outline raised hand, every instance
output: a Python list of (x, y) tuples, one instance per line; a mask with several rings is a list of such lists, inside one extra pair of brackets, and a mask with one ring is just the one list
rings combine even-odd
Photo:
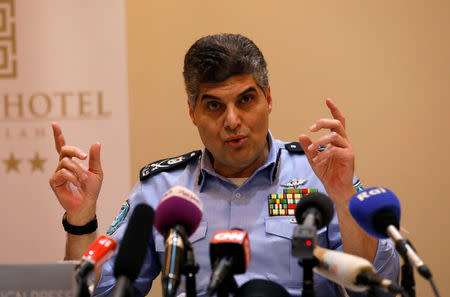
[[(354, 153), (345, 130), (345, 119), (343, 115), (331, 99), (327, 99), (326, 103), (332, 115), (333, 119), (320, 119), (310, 127), (310, 132), (316, 132), (323, 129), (328, 129), (330, 132), (313, 141), (306, 135), (301, 135), (298, 140), (304, 149), (307, 157), (312, 168), (323, 184), (327, 192), (337, 205), (342, 204), (346, 206), (348, 201), (354, 191), (352, 183), (354, 171)], [(320, 152), (317, 149), (325, 144), (326, 149)]]
[(88, 156), (87, 154), (77, 147), (67, 145), (63, 134), (58, 124), (52, 123), (54, 138), (56, 149), (59, 155), (59, 162), (56, 169), (49, 182), (60, 203), (67, 213), (67, 220), (74, 225), (83, 225), (90, 221), (94, 218), (96, 210), (96, 202), (102, 185), (103, 175), (100, 158), (100, 151), (101, 145), (97, 142), (92, 145), (89, 152), (89, 168), (87, 168), (76, 159), (85, 160)]

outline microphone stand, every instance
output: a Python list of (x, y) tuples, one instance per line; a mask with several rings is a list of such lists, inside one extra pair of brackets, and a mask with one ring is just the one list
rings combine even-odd
[(315, 257), (313, 253), (316, 243), (316, 237), (317, 231), (314, 225), (314, 216), (308, 215), (305, 219), (303, 224), (295, 227), (293, 236), (292, 241), (292, 253), (294, 257), (299, 258), (298, 264), (303, 267), (303, 286), (302, 297), (315, 297), (314, 284), (314, 280), (313, 267), (317, 266), (319, 262)]
[(403, 239), (399, 239), (395, 244), (396, 249), (403, 260), (403, 264), (401, 268), (401, 285), (402, 287), (410, 297), (415, 297), (416, 295), (415, 289), (414, 270), (412, 265), (407, 256), (407, 251), (404, 247), (405, 244), (409, 244), (413, 248), (409, 240)]
[(405, 290), (409, 297), (415, 297), (416, 295), (415, 288), (414, 271), (412, 266), (410, 262), (406, 256), (405, 258), (402, 254), (403, 259), (403, 263), (401, 269), (401, 285), (404, 290)]
[(310, 259), (306, 258), (298, 261), (299, 265), (303, 267), (303, 284), (302, 297), (315, 297), (314, 285), (313, 270), (313, 266), (314, 268), (318, 264), (318, 260), (314, 257)]
[(77, 277), (78, 289), (77, 297), (91, 297), (91, 295), (89, 289), (87, 285), (86, 280), (85, 278)]
[(376, 291), (376, 288), (374, 286), (370, 286), (368, 289), (368, 295), (366, 296), (371, 297), (377, 297), (378, 295)]
[(186, 254), (186, 262), (182, 270), (186, 280), (186, 293), (187, 297), (196, 297), (196, 278), (195, 274), (197, 273), (199, 269), (199, 265), (195, 262), (195, 259), (192, 244), (187, 240), (185, 240)]
[(234, 296), (234, 294), (238, 288), (238, 287), (233, 275), (231, 273), (219, 286), (217, 289), (217, 297), (228, 297), (230, 293), (233, 293)]
[[(406, 239), (404, 239), (396, 229), (396, 228), (391, 225), (387, 228), (387, 233), (395, 243), (395, 247), (397, 251), (402, 258), (404, 263), (401, 268), (402, 275), (401, 285), (410, 297), (416, 297), (415, 287), (414, 272), (412, 264), (409, 260), (408, 253), (408, 248), (414, 252), (415, 251), (411, 243)], [(419, 269), (419, 272), (425, 272), (420, 274), (427, 279), (431, 279), (431, 274), (426, 266), (422, 262), (422, 268), (424, 267), (427, 269), (424, 271)], [(416, 256), (418, 262), (422, 261)]]

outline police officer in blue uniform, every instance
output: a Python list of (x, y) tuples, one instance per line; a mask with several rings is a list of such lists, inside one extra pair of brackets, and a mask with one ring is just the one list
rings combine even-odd
[[(398, 257), (390, 241), (373, 238), (362, 230), (352, 218), (348, 209), (348, 201), (361, 185), (354, 175), (354, 153), (345, 130), (345, 118), (332, 100), (327, 99), (326, 104), (331, 113), (331, 118), (318, 120), (309, 129), (313, 132), (328, 130), (326, 134), (313, 141), (307, 135), (301, 135), (298, 142), (286, 143), (274, 138), (269, 130), (269, 117), (272, 107), (272, 100), (264, 57), (255, 44), (246, 37), (236, 34), (222, 34), (203, 37), (191, 46), (185, 57), (183, 72), (188, 99), (189, 114), (193, 123), (198, 129), (204, 149), (151, 163), (141, 170), (140, 178), (107, 233), (120, 241), (126, 228), (129, 215), (138, 203), (147, 203), (155, 209), (160, 198), (170, 188), (177, 185), (186, 187), (198, 195), (203, 204), (203, 217), (199, 227), (189, 239), (193, 244), (195, 257), (200, 266), (197, 276), (197, 296), (204, 296), (211, 272), (209, 260), (209, 242), (216, 231), (239, 227), (249, 232), (252, 259), (246, 274), (235, 276), (238, 284), (257, 278), (272, 280), (282, 285), (294, 296), (301, 296), (302, 282), (302, 269), (291, 255), (291, 237), (296, 223), (291, 210), (280, 208), (271, 200), (272, 194), (283, 193), (284, 188), (295, 187), (308, 191), (326, 192), (334, 201), (336, 214), (331, 223), (318, 231), (318, 244), (323, 247), (342, 251), (368, 259), (383, 277), (398, 281)], [(99, 194), (103, 176), (100, 159), (100, 143), (94, 143), (89, 151), (89, 168), (85, 168), (76, 159), (87, 159), (88, 155), (76, 147), (67, 145), (59, 126), (53, 123), (56, 148), (61, 158), (57, 168), (49, 182), (65, 212), (63, 220), (67, 234), (66, 259), (79, 259), (96, 237), (96, 202)], [(134, 287), (135, 296), (145, 296), (150, 289), (152, 281), (160, 272), (164, 248), (162, 236), (154, 231), (145, 261)], [(113, 276), (114, 257), (97, 272), (95, 296), (108, 296), (116, 282)], [(316, 296), (341, 296), (343, 288), (317, 275), (315, 281)], [(365, 296), (358, 293), (348, 292), (350, 296)], [(179, 291), (183, 291), (183, 283)]]

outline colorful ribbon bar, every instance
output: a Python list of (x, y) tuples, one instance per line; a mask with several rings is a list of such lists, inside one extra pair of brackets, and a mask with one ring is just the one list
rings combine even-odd
[(285, 194), (308, 194), (314, 192), (318, 192), (318, 189), (311, 189), (305, 188), (303, 189), (284, 189), (283, 192)]
[(284, 189), (282, 194), (269, 194), (268, 198), (269, 210), (269, 216), (291, 216), (295, 215), (295, 208), (300, 199), (306, 196), (307, 194), (319, 191), (316, 189), (311, 189), (305, 188), (307, 189)]

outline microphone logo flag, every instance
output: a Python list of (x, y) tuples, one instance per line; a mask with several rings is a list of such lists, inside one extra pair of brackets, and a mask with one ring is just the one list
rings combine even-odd
[(216, 232), (212, 240), (212, 242), (218, 242), (216, 241), (225, 242), (241, 242), (244, 238), (246, 235), (246, 233), (247, 232), (235, 230), (237, 231), (230, 231), (220, 232)]
[(361, 192), (360, 193), (356, 195), (356, 198), (361, 201), (365, 201), (364, 200), (373, 196), (378, 195), (383, 193), (387, 193), (386, 189), (379, 187), (378, 188), (374, 188)]

